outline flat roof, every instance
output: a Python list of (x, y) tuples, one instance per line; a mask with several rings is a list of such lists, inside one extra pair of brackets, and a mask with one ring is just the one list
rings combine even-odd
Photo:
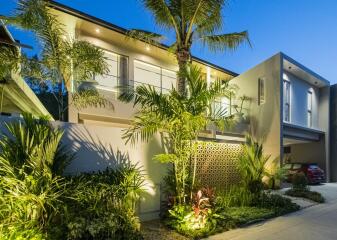
[(301, 79), (306, 81), (315, 86), (321, 87), (325, 87), (330, 85), (330, 82), (315, 72), (306, 67), (292, 58), (282, 52), (280, 52), (283, 62), (283, 69), (300, 78)]
[[(127, 35), (128, 30), (124, 28), (111, 23), (104, 20), (88, 14), (78, 10), (65, 5), (54, 1), (50, 1), (49, 6), (54, 9), (62, 12), (79, 18), (90, 22), (101, 26), (113, 31), (115, 31), (124, 35)], [(234, 77), (238, 76), (239, 74), (232, 71), (224, 68), (215, 64), (194, 56), (192, 56), (192, 60), (196, 62), (200, 63), (226, 73)], [(169, 46), (168, 46), (164, 44), (160, 43), (157, 47), (161, 48), (165, 50), (168, 50)]]

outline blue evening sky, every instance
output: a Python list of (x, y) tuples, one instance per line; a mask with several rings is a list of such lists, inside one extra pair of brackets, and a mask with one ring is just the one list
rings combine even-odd
[[(337, 0), (230, 0), (229, 6), (223, 10), (224, 22), (224, 33), (237, 31), (248, 30), (253, 47), (242, 46), (234, 52), (216, 53), (210, 52), (199, 45), (193, 48), (194, 55), (241, 74), (245, 71), (280, 51), (283, 52), (324, 77), (332, 83), (337, 83)], [(144, 9), (138, 0), (58, 0), (62, 3), (125, 28), (139, 28), (162, 33), (166, 33), (155, 25), (151, 13)], [(0, 14), (7, 15), (15, 5), (15, 0), (0, 0)], [(25, 33), (13, 30), (13, 35), (23, 43), (32, 44), (32, 39)], [(165, 43), (170, 43), (172, 39), (172, 32), (167, 39)]]

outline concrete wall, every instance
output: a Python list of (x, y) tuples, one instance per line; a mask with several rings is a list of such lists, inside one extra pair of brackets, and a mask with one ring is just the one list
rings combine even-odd
[[(281, 135), (281, 118), (280, 105), (282, 96), (281, 95), (281, 67), (280, 54), (278, 54), (265, 61), (230, 81), (230, 83), (236, 84), (240, 87), (238, 95), (245, 95), (251, 98), (251, 101), (248, 107), (249, 109), (249, 115), (251, 119), (251, 130), (255, 136), (265, 141), (264, 146), (265, 152), (272, 155), (271, 159), (280, 157)], [(258, 78), (265, 78), (265, 103), (261, 105), (258, 105)]]
[(290, 121), (289, 123), (305, 127), (308, 127), (307, 123), (308, 119), (307, 106), (308, 103), (307, 98), (307, 94), (310, 89), (312, 92), (312, 128), (318, 129), (319, 127), (318, 118), (319, 110), (319, 104), (320, 92), (318, 88), (311, 85), (303, 80), (302, 80), (288, 72), (284, 70), (283, 79), (290, 81)]

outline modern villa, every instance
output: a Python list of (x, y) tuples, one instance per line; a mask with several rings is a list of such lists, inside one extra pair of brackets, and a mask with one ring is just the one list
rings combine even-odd
[[(192, 62), (200, 67), (205, 75), (206, 81), (211, 82), (217, 78), (228, 80), (239, 87), (238, 96), (247, 96), (251, 99), (249, 103), (249, 110), (250, 126), (218, 137), (217, 141), (235, 141), (240, 142), (243, 138), (242, 131), (250, 128), (260, 137), (265, 138), (265, 149), (272, 157), (282, 159), (281, 162), (293, 161), (300, 162), (317, 162), (326, 172), (328, 181), (330, 176), (329, 137), (329, 101), (330, 85), (328, 81), (281, 52), (240, 75), (228, 70), (193, 56)], [(51, 9), (65, 26), (69, 36), (65, 36), (88, 41), (103, 49), (110, 64), (110, 71), (109, 76), (96, 76), (93, 82), (85, 83), (96, 88), (114, 103), (115, 110), (104, 108), (87, 108), (79, 111), (73, 107), (69, 107), (69, 123), (102, 124), (114, 127), (126, 127), (129, 123), (136, 110), (131, 104), (126, 104), (117, 100), (118, 90), (117, 86), (126, 85), (136, 86), (140, 84), (150, 84), (160, 91), (164, 92), (176, 85), (176, 72), (178, 67), (173, 54), (168, 52), (166, 45), (153, 46), (138, 40), (131, 40), (126, 37), (127, 30), (79, 11), (54, 2)], [(70, 90), (74, 91), (81, 86), (74, 80)], [(228, 104), (228, 99), (221, 99), (218, 104)], [(212, 137), (217, 138), (213, 133)]]
[[(319, 7), (319, 21), (311, 15), (317, 12), (317, 3), (291, 5), (274, 3), (267, 6), (263, 3), (251, 4), (241, 1), (236, 8), (229, 7), (226, 0), (200, 1), (177, 0), (173, 1), (143, 0), (135, 8), (133, 0), (107, 3), (71, 3), (61, 0), (16, 0), (0, 9), (0, 239), (131, 239), (136, 240), (169, 239), (297, 239), (336, 239), (337, 231), (333, 220), (337, 220), (337, 84), (335, 79), (327, 79), (317, 73), (323, 70), (328, 74), (330, 63), (322, 64), (334, 49), (326, 33), (320, 28), (316, 37), (305, 43), (294, 55), (299, 56), (303, 49), (315, 57), (315, 46), (323, 56), (315, 59), (321, 68), (316, 73), (283, 51), (270, 52), (270, 49), (298, 47), (308, 35), (315, 24), (331, 26), (336, 3)], [(237, 50), (247, 67), (236, 73), (212, 53), (226, 51), (219, 58), (236, 60), (226, 53)], [(169, 39), (158, 33), (133, 28), (130, 23), (151, 14), (154, 20), (138, 23), (149, 29), (158, 26)], [(124, 22), (119, 26), (94, 16), (96, 14)], [(242, 44), (246, 44), (255, 52), (245, 59)], [(298, 8), (303, 10), (302, 22), (296, 20)], [(200, 58), (203, 48), (207, 51), (207, 59)], [(263, 17), (247, 22), (243, 17), (253, 19), (257, 14)], [(274, 12), (288, 12), (287, 19)], [(89, 9), (92, 15), (76, 9)], [(282, 28), (296, 21), (296, 26)], [(291, 35), (291, 42), (283, 41)]]

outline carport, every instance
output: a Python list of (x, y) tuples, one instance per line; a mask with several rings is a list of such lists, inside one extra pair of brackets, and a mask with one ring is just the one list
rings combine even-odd
[(327, 156), (326, 152), (325, 133), (322, 131), (284, 123), (283, 128), (283, 163), (287, 163), (291, 162), (293, 163), (297, 162), (302, 163), (316, 163), (327, 173), (328, 167), (326, 163)]

